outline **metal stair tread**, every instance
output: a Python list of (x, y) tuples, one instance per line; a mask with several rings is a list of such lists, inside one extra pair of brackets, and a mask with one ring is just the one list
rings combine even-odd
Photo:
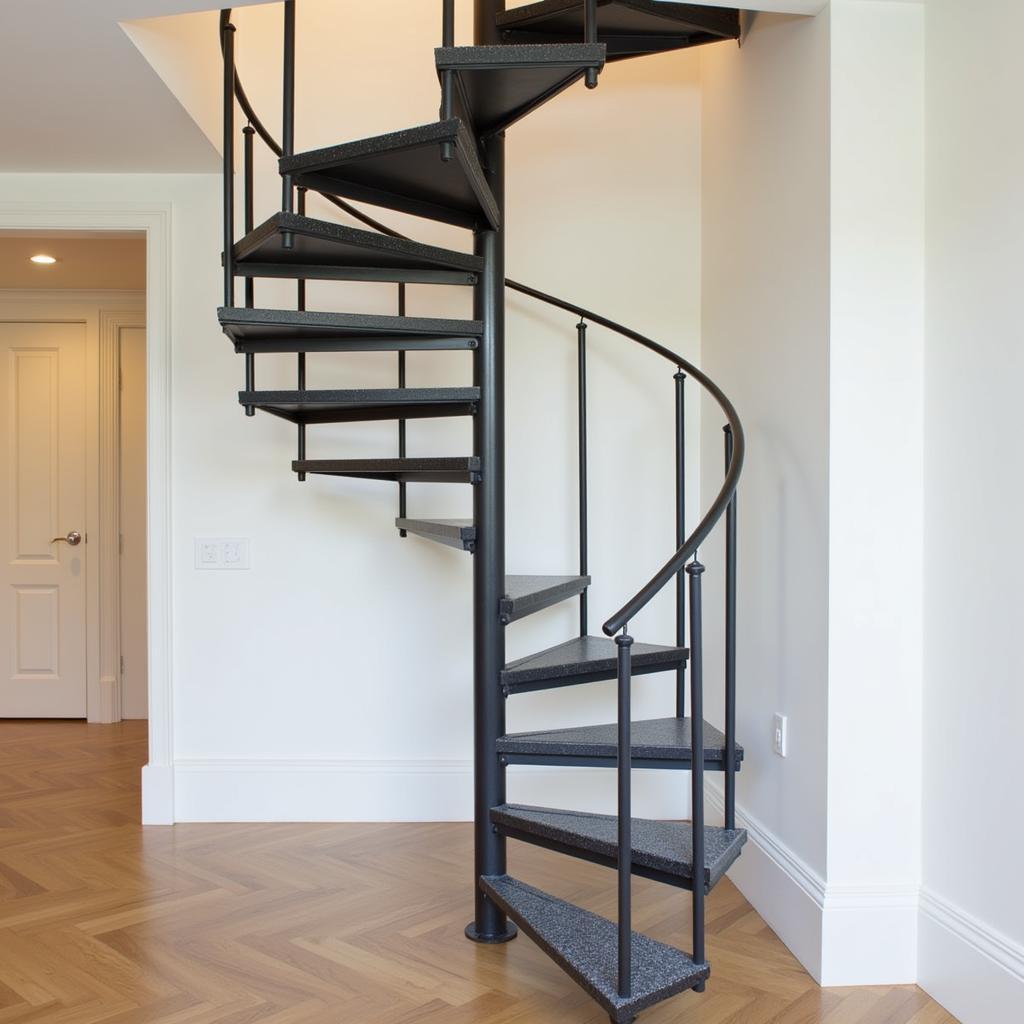
[(631, 996), (623, 997), (617, 992), (617, 924), (506, 875), (480, 877), (481, 888), (499, 907), (618, 1022), (630, 1022), (638, 1012), (676, 994), (694, 987), (708, 978), (710, 970), (708, 963), (696, 964), (686, 953), (636, 932), (632, 933)]
[[(481, 257), (293, 213), (278, 212), (237, 242), (234, 248), (235, 265), (239, 273), (258, 276), (393, 280), (472, 284), (485, 263)], [(292, 248), (284, 248), (283, 237), (286, 233), (292, 236)]]
[[(608, 45), (608, 60), (693, 46), (725, 39), (737, 39), (740, 35), (739, 10), (734, 8), (710, 7), (660, 0), (597, 0), (598, 14), (597, 40)], [(519, 6), (498, 14), (496, 22), (508, 41), (528, 40), (531, 36), (548, 41), (581, 39), (583, 35), (584, 0), (540, 0), (535, 3)]]
[(306, 311), (235, 307), (220, 307), (217, 314), (223, 330), (239, 351), (274, 352), (352, 350), (383, 348), (474, 348), (483, 331), (482, 321), (338, 312)]
[(564, 43), (528, 43), (519, 45), (497, 45), (442, 47), (435, 50), (435, 61), (440, 77), (448, 70), (455, 74), (459, 87), (461, 100), (477, 132), (486, 136), (506, 128), (580, 79), (588, 69), (604, 67), (606, 53), (604, 44)]
[[(501, 672), (501, 683), (507, 692), (535, 689), (614, 678), (617, 671), (617, 648), (614, 638), (586, 636), (573, 638), (555, 646), (508, 663)], [(633, 675), (676, 668), (687, 660), (688, 652), (682, 648), (636, 643), (631, 646)]]
[[(564, 852), (613, 867), (617, 865), (618, 841), (617, 830), (618, 820), (615, 816), (549, 808), (507, 804), (491, 809), (491, 822), (507, 836), (542, 845), (551, 845)], [(692, 828), (691, 824), (634, 818), (631, 829), (633, 872), (686, 888), (693, 888)], [(747, 838), (744, 830), (705, 826), (704, 885), (709, 890), (715, 886), (738, 856)]]
[[(332, 194), (467, 228), (479, 227), (485, 222), (495, 229), (500, 225), (500, 212), (481, 169), (476, 143), (459, 118), (449, 119), (281, 158), (279, 165), (282, 174), (290, 174), (295, 184)], [(450, 144), (453, 158), (446, 162), (440, 159), (440, 145)]]
[(506, 624), (578, 595), (591, 584), (591, 577), (575, 575), (506, 575), (505, 580), (505, 594), (502, 599), (500, 608), (502, 619)]
[(300, 391), (256, 391), (239, 393), (239, 402), (295, 423), (319, 423), (473, 415), (480, 396), (479, 387), (457, 388), (406, 388)]
[(296, 460), (292, 462), (293, 472), (311, 474), (385, 480), (396, 482), (414, 482), (421, 481), (469, 483), (475, 481), (480, 472), (480, 459), (474, 456), (464, 457), (397, 458), (374, 459)]
[[(498, 753), (529, 763), (568, 762), (577, 758), (588, 764), (603, 762), (614, 764), (617, 757), (617, 724), (612, 723), (508, 734), (498, 739), (495, 745)], [(633, 762), (678, 762), (682, 768), (692, 762), (691, 719), (675, 717), (632, 721), (631, 726), (631, 754)], [(703, 726), (705, 768), (723, 768), (725, 763), (726, 741), (723, 733), (706, 721)], [(742, 746), (735, 744), (737, 768), (745, 755)]]
[(457, 519), (397, 517), (394, 525), (399, 529), (461, 550), (472, 551), (475, 545), (476, 535), (475, 522), (471, 519)]

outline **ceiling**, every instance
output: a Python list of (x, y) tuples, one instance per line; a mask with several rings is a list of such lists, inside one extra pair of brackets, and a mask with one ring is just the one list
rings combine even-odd
[[(0, 108), (0, 172), (203, 172), (218, 169), (216, 151), (120, 27), (120, 21), (206, 10), (212, 6), (209, 0), (33, 0), (29, 3), (0, 0), (0, 94), (5, 98)], [(236, 7), (251, 4), (257, 0), (238, 0)]]
[[(144, 290), (146, 286), (146, 243), (143, 233), (52, 232), (0, 232), (0, 289), (99, 289)], [(37, 254), (53, 255), (59, 261), (52, 265), (37, 265), (30, 262), (30, 257)]]

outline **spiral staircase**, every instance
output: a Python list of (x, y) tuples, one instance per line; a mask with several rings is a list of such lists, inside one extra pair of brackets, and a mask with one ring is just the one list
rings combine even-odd
[[(238, 399), (248, 415), (266, 412), (294, 424), (298, 438), (294, 473), (370, 479), (398, 484), (397, 531), (464, 550), (473, 558), (474, 604), (475, 913), (466, 935), (481, 944), (507, 941), (521, 928), (618, 1022), (632, 1021), (639, 1011), (685, 990), (703, 991), (711, 969), (705, 955), (705, 898), (740, 853), (746, 834), (735, 826), (735, 778), (743, 755), (735, 737), (736, 489), (745, 453), (741, 424), (729, 400), (701, 370), (659, 343), (580, 306), (505, 278), (504, 263), (505, 130), (580, 80), (593, 89), (605, 63), (739, 37), (739, 11), (658, 0), (545, 0), (505, 11), (503, 0), (475, 0), (475, 46), (454, 46), (454, 0), (440, 2), (442, 45), (435, 52), (441, 95), (439, 121), (309, 152), (294, 152), (295, 1), (284, 2), (284, 114), (280, 144), (261, 122), (237, 76), (230, 9), (221, 12), (220, 30), (224, 64), (224, 307), (217, 312), (224, 331), (245, 361), (245, 386)], [(663, 357), (671, 365), (676, 407), (676, 549), (645, 586), (604, 622), (599, 636), (588, 630), (587, 327), (600, 326)], [(579, 375), (579, 573), (572, 576), (505, 575), (504, 295), (507, 288), (574, 315)], [(615, 869), (619, 913), (614, 923), (510, 876), (506, 848), (510, 838)], [(684, 387), (691, 377), (717, 402), (725, 417), (725, 478), (722, 488), (693, 532), (685, 531)], [(618, 773), (617, 816), (507, 803), (505, 770), (521, 764), (605, 767)], [(618, 680), (618, 718), (607, 724), (509, 735), (505, 727), (505, 702), (520, 693), (607, 680)], [(722, 733), (703, 720), (702, 573), (696, 550), (721, 519), (725, 519), (725, 721)], [(687, 953), (631, 930), (631, 879), (634, 874), (692, 892), (692, 943)], [(389, 419), (397, 423), (398, 458), (310, 459), (305, 436), (310, 425)], [(395, 388), (317, 391), (306, 383), (310, 353), (396, 352)], [(692, 821), (681, 823), (634, 819), (631, 808), (631, 768), (688, 771), (691, 779)], [(504, 630), (516, 620), (571, 598), (580, 601), (580, 635), (517, 661), (505, 662)], [(306, 280), (395, 282), (398, 315), (307, 311)], [(419, 459), (406, 454), (406, 421), (426, 417), (471, 417), (473, 451)], [(473, 387), (420, 388), (406, 386), (406, 353), (463, 350), (473, 362)], [(464, 228), (473, 251), (444, 250), (402, 236), (351, 202), (373, 205)], [(416, 518), (407, 511), (408, 484), (460, 482), (473, 488), (473, 519)], [(473, 288), (473, 320), (406, 316), (405, 287), (412, 283)], [(253, 149), (257, 135), (280, 157), (282, 208), (258, 227), (253, 220)], [(674, 672), (676, 716), (632, 722), (629, 701), (632, 675)], [(676, 592), (676, 635), (672, 646), (633, 642), (627, 623), (670, 583)], [(291, 352), (296, 358), (295, 390), (258, 391), (255, 381), (256, 355)], [(297, 281), (295, 310), (259, 308), (253, 286), (262, 277)], [(704, 771), (724, 774), (724, 826), (704, 823)], [(242, 111), (244, 234), (235, 238), (236, 113)], [(363, 227), (309, 218), (304, 203), (312, 189)], [(244, 305), (235, 305), (236, 279), (244, 279)]]

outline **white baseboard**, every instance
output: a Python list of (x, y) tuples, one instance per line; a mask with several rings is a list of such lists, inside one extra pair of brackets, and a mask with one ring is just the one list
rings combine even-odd
[[(758, 820), (737, 807), (737, 824), (748, 831), (748, 843), (728, 876), (817, 982), (823, 986), (914, 984), (917, 974), (917, 940), (918, 888), (916, 884), (880, 886), (829, 886), (823, 877)], [(708, 805), (720, 815), (724, 810), (722, 795), (716, 788), (708, 788)]]
[[(174, 767), (174, 820), (179, 822), (470, 821), (473, 815), (473, 774), (471, 760), (197, 760), (178, 760)], [(550, 768), (521, 766), (508, 769), (508, 801), (608, 813), (615, 812), (615, 773), (601, 768)], [(637, 772), (634, 784), (634, 808), (637, 815), (677, 819), (689, 816), (688, 788), (680, 785), (677, 773)]]
[(158, 765), (146, 764), (142, 770), (142, 825), (171, 825), (175, 823), (175, 804), (174, 800), (175, 776), (173, 767), (166, 765)]
[(919, 984), (963, 1024), (1000, 1024), (1004, 1022), (1024, 1020), (1024, 946), (1000, 933), (935, 893), (926, 889), (921, 892), (919, 916)]

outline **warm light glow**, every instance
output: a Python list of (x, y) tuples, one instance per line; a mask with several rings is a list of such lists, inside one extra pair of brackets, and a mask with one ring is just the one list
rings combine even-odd
[(43, 254), (30, 256), (30, 261), (35, 264), (46, 265), (51, 265), (56, 263), (57, 259), (51, 255)]

